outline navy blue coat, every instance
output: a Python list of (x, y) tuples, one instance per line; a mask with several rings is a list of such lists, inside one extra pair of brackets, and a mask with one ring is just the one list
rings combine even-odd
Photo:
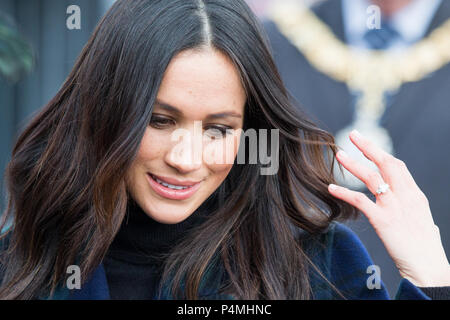
[[(310, 257), (321, 271), (346, 299), (367, 299), (382, 300), (389, 299), (389, 295), (382, 280), (379, 288), (369, 289), (367, 282), (372, 273), (366, 271), (373, 263), (368, 253), (356, 235), (347, 227), (338, 223), (332, 223), (329, 230), (320, 237), (318, 242), (308, 247), (307, 251)], [(108, 283), (103, 264), (100, 264), (87, 282), (82, 285), (81, 290), (61, 288), (51, 299), (89, 299), (110, 299)], [(211, 275), (214, 275), (201, 288), (199, 293), (200, 299), (231, 299), (232, 297), (217, 293), (224, 274), (219, 270), (212, 270)], [(311, 272), (310, 279), (314, 299), (339, 299), (343, 298), (333, 290), (329, 284), (315, 273)], [(401, 279), (395, 299), (402, 299), (431, 300), (428, 296), (419, 288), (406, 279)], [(170, 299), (170, 295), (163, 295), (161, 299)]]

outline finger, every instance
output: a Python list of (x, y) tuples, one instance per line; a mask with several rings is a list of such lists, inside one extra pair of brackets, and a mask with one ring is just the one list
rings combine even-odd
[(353, 130), (350, 135), (350, 139), (361, 152), (379, 168), (381, 176), (386, 183), (390, 184), (393, 190), (398, 189), (403, 189), (406, 183), (407, 184), (415, 183), (404, 162), (396, 158), (383, 150), (362, 135), (357, 130)]
[(365, 194), (348, 189), (344, 187), (338, 186), (331, 183), (328, 188), (329, 192), (334, 196), (348, 203), (364, 213), (369, 220), (372, 220), (372, 217), (376, 216), (379, 209), (375, 203), (368, 198)]
[(365, 166), (350, 157), (341, 149), (337, 154), (337, 160), (350, 172), (363, 182), (364, 182), (370, 192), (376, 196), (377, 200), (381, 201), (385, 203), (389, 202), (393, 195), (391, 191), (385, 194), (377, 194), (377, 191), (380, 186), (385, 183), (380, 173)]
[(362, 135), (357, 130), (353, 130), (349, 136), (352, 142), (366, 157), (377, 165), (381, 169), (385, 161), (384, 160), (389, 158), (393, 156), (386, 152), (377, 146), (371, 141)]

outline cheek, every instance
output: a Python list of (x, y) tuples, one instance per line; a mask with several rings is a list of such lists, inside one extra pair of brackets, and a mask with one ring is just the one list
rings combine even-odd
[(237, 155), (239, 147), (240, 137), (240, 131), (232, 135), (226, 136), (226, 138), (209, 141), (205, 142), (203, 153), (203, 160), (206, 166), (213, 172), (221, 176), (224, 175), (224, 179), (231, 169), (233, 165)]
[(164, 156), (165, 149), (168, 145), (166, 141), (167, 137), (164, 133), (163, 135), (161, 130), (157, 130), (149, 127), (146, 131), (142, 140), (137, 156), (136, 160), (141, 163), (160, 158)]
[[(149, 165), (151, 162), (163, 157), (167, 143), (164, 143), (164, 137), (158, 136), (157, 130), (152, 130), (151, 128), (147, 128), (147, 129), (142, 140), (136, 157), (133, 163), (128, 171), (126, 176), (127, 184), (132, 189), (138, 188), (137, 184), (141, 181), (139, 178), (145, 177), (145, 172), (149, 171)], [(147, 183), (143, 180), (141, 183), (145, 185)]]

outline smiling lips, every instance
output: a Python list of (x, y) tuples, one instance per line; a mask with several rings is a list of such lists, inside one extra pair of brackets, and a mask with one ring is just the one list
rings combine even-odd
[(179, 181), (174, 179), (157, 176), (147, 172), (147, 175), (150, 185), (154, 191), (162, 197), (174, 200), (182, 200), (186, 199), (190, 197), (199, 189), (201, 182), (185, 181)]

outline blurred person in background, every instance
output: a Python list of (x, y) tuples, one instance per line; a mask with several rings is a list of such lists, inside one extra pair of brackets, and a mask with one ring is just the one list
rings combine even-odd
[[(302, 1), (292, 1), (286, 6), (285, 1), (278, 1), (266, 12), (264, 25), (269, 36), (275, 60), (285, 84), (292, 95), (322, 127), (335, 135), (338, 146), (362, 161), (370, 162), (343, 138), (355, 127), (369, 137), (383, 149), (405, 161), (417, 182), (429, 199), (436, 223), (443, 230), (450, 230), (449, 208), (450, 204), (449, 188), (450, 174), (450, 109), (448, 104), (450, 100), (450, 1), (430, 0), (328, 0), (317, 3), (309, 8), (302, 7)], [(380, 266), (383, 280), (392, 285), (399, 276), (392, 263), (367, 221), (363, 219), (352, 226), (368, 247), (376, 264)], [(370, 194), (356, 178), (347, 172), (336, 178), (343, 184)], [(450, 250), (450, 234), (445, 232), (442, 239), (446, 250)], [(396, 289), (392, 286), (388, 289), (392, 292)]]
[[(252, 10), (258, 17), (263, 18), (266, 16), (267, 12), (269, 9), (277, 0), (246, 0), (246, 1), (251, 8)], [(297, 0), (300, 1), (305, 5), (311, 5), (316, 3), (320, 1), (321, 0)]]

